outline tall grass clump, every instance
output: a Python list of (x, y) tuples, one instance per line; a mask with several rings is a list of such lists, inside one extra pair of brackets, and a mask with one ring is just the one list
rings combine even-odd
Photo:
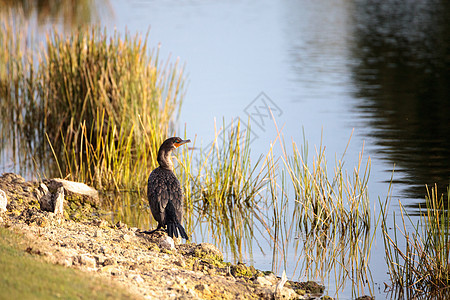
[(370, 172), (370, 158), (363, 165), (363, 152), (360, 153), (358, 163), (351, 175), (344, 170), (344, 162), (345, 150), (341, 159), (335, 161), (333, 172), (329, 172), (324, 146), (320, 145), (312, 162), (308, 162), (308, 148), (306, 143), (300, 151), (294, 141), (292, 145), (293, 155), (285, 161), (294, 188), (296, 203), (295, 218), (297, 226), (306, 230), (321, 228), (331, 228), (336, 231), (345, 231), (346, 228), (351, 227), (359, 231), (370, 228), (371, 220), (367, 185)]
[(163, 67), (158, 61), (158, 52), (148, 54), (147, 40), (136, 36), (132, 38), (127, 34), (122, 37), (116, 33), (110, 39), (96, 27), (89, 32), (81, 31), (66, 38), (56, 33), (47, 38), (47, 49), (43, 67), (42, 79), (46, 86), (41, 97), (45, 127), (53, 146), (60, 138), (64, 143), (66, 158), (66, 172), (87, 182), (102, 186), (106, 183), (114, 183), (115, 187), (137, 188), (132, 179), (141, 186), (148, 172), (155, 164), (158, 147), (169, 132), (170, 122), (180, 107), (182, 92), (182, 73), (176, 65)]
[[(158, 147), (173, 129), (171, 123), (178, 113), (184, 91), (183, 84), (184, 80), (183, 69), (178, 64), (159, 61), (158, 50), (148, 50), (146, 37), (115, 33), (109, 37), (106, 31), (94, 26), (65, 35), (55, 30), (48, 32), (43, 45), (32, 49), (30, 45), (36, 45), (36, 39), (24, 44), (17, 38), (27, 34), (27, 27), (15, 26), (16, 21), (12, 19), (2, 24), (4, 29), (0, 35), (0, 43), (6, 47), (0, 51), (0, 58), (4, 63), (0, 69), (0, 95), (2, 99), (2, 108), (2, 124), (8, 124), (8, 119), (17, 126), (16, 132), (22, 144), (26, 144), (40, 171), (46, 176), (60, 176), (85, 182), (103, 190), (136, 190), (145, 185), (149, 170), (155, 167)], [(23, 53), (29, 53), (26, 60), (22, 58)]]
[(352, 290), (355, 295), (363, 292), (365, 286), (369, 285), (369, 291), (371, 277), (368, 265), (371, 245), (374, 239), (373, 224), (368, 193), (368, 180), (370, 172), (370, 158), (363, 162), (363, 151), (359, 154), (359, 159), (352, 172), (348, 173), (344, 168), (344, 153), (340, 159), (336, 159), (333, 170), (329, 170), (324, 148), (321, 143), (311, 161), (308, 157), (308, 149), (307, 142), (300, 150), (294, 141), (292, 147), (292, 155), (288, 155), (283, 143), (283, 160), (293, 188), (295, 203), (293, 207), (292, 222), (295, 227), (298, 238), (296, 248), (299, 258), (298, 264), (302, 260), (304, 273), (309, 277), (324, 279), (334, 270), (336, 277), (336, 289), (339, 290), (348, 279), (352, 281)]
[(383, 212), (382, 226), (386, 255), (386, 259), (392, 284), (392, 292), (398, 297), (412, 298), (428, 297), (432, 296), (441, 299), (448, 298), (449, 294), (450, 274), (450, 197), (447, 189), (447, 200), (443, 194), (439, 194), (437, 185), (430, 190), (427, 186), (425, 206), (421, 210), (416, 220), (406, 212), (405, 208), (399, 200), (400, 216), (400, 222), (393, 212), (393, 233), (389, 233), (388, 228), (387, 212), (390, 200), (386, 200), (382, 206)]

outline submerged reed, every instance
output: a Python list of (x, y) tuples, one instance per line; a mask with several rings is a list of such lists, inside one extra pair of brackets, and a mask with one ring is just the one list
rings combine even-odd
[(329, 173), (324, 147), (321, 144), (311, 162), (308, 157), (308, 147), (304, 138), (304, 146), (299, 149), (293, 141), (292, 146), (292, 156), (287, 155), (286, 147), (282, 142), (283, 161), (293, 187), (295, 202), (293, 206), (292, 221), (297, 236), (296, 251), (299, 258), (297, 264), (302, 263), (303, 273), (309, 278), (325, 280), (333, 270), (336, 275), (336, 291), (344, 287), (344, 283), (348, 280), (352, 281), (352, 289), (354, 296), (363, 294), (365, 286), (372, 293), (370, 270), (368, 266), (371, 246), (375, 236), (375, 229), (373, 225), (368, 192), (368, 182), (370, 171), (370, 157), (363, 164), (363, 151), (360, 153), (358, 163), (350, 175), (344, 170), (344, 159), (346, 148), (340, 160), (336, 160), (333, 173)]
[(401, 217), (401, 222), (397, 223), (394, 211), (393, 220), (393, 234), (388, 233), (387, 212), (390, 200), (386, 199), (382, 206), (382, 226), (387, 262), (392, 284), (392, 291), (396, 296), (409, 298), (432, 297), (443, 299), (449, 297), (450, 272), (449, 268), (450, 260), (450, 197), (447, 189), (447, 200), (443, 194), (439, 195), (437, 185), (430, 190), (427, 186), (427, 193), (425, 207), (421, 210), (416, 223), (406, 211), (404, 206), (399, 202)]

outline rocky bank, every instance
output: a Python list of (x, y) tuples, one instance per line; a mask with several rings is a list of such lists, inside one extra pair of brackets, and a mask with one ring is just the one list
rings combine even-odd
[[(41, 256), (53, 263), (90, 272), (94, 276), (107, 277), (119, 282), (139, 297), (151, 299), (316, 299), (322, 296), (324, 287), (312, 282), (301, 283), (289, 281), (284, 277), (278, 279), (272, 272), (263, 272), (242, 264), (235, 265), (223, 261), (223, 255), (214, 245), (205, 243), (196, 244), (192, 243), (177, 244), (163, 232), (157, 232), (151, 235), (143, 233), (139, 228), (130, 228), (123, 223), (113, 224), (95, 216), (95, 210), (99, 203), (98, 194), (92, 189), (84, 185), (58, 180), (47, 180), (43, 182), (27, 182), (19, 175), (7, 173), (0, 176), (0, 225), (22, 235), (29, 245), (26, 251), (32, 254)], [(80, 193), (71, 189), (71, 185), (78, 186)]]

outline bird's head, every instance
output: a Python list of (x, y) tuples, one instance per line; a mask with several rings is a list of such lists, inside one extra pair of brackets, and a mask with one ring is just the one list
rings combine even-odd
[(187, 143), (191, 142), (189, 139), (185, 140), (180, 139), (182, 138), (176, 137), (172, 137), (165, 140), (160, 147), (160, 149), (163, 148), (167, 150), (171, 150), (175, 149), (180, 146)]
[(180, 139), (182, 138), (176, 137), (172, 137), (165, 140), (160, 147), (158, 153), (158, 159), (157, 159), (161, 167), (168, 169), (172, 169), (173, 165), (172, 164), (171, 156), (170, 155), (172, 151), (173, 150), (182, 145), (190, 142), (190, 140), (189, 139), (185, 140)]

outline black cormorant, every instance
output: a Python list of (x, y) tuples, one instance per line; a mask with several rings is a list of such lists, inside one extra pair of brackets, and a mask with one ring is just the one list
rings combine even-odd
[(150, 173), (148, 180), (148, 187), (147, 192), (149, 203), (153, 217), (158, 223), (157, 230), (161, 228), (166, 229), (167, 234), (171, 237), (178, 237), (178, 231), (181, 237), (187, 240), (188, 238), (184, 228), (181, 224), (183, 220), (183, 206), (184, 206), (182, 189), (178, 180), (173, 172), (173, 165), (171, 156), (171, 152), (178, 147), (186, 143), (190, 142), (190, 140), (183, 140), (178, 137), (171, 137), (163, 142), (159, 149), (157, 159), (159, 166)]

